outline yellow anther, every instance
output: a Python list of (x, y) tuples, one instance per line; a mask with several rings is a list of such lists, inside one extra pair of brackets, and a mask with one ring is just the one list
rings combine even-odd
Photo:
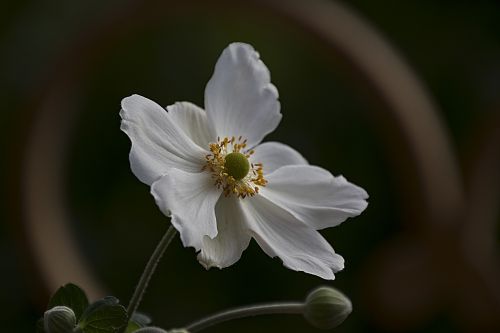
[(242, 199), (248, 196), (252, 196), (259, 192), (259, 186), (265, 186), (268, 182), (264, 179), (262, 163), (258, 163), (250, 164), (247, 159), (254, 154), (254, 150), (244, 150), (247, 146), (246, 139), (242, 141), (242, 135), (237, 138), (233, 136), (232, 138), (225, 137), (221, 140), (219, 136), (216, 143), (209, 144), (209, 148), (211, 153), (205, 156), (206, 164), (201, 171), (208, 171), (212, 173), (212, 178), (215, 179), (214, 185), (218, 188), (222, 189), (224, 196), (234, 195)]

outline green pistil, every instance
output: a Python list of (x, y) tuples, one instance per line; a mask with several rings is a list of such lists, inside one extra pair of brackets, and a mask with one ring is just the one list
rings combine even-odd
[(250, 167), (247, 157), (243, 154), (238, 152), (233, 152), (225, 155), (225, 162), (224, 166), (228, 174), (236, 180), (240, 180), (244, 178), (248, 174)]

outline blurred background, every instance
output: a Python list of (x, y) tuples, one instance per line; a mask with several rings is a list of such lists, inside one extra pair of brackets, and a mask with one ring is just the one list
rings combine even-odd
[[(4, 331), (33, 331), (36, 319), (42, 315), (49, 295), (62, 283), (77, 282), (93, 299), (112, 293), (126, 304), (147, 260), (169, 223), (157, 208), (147, 186), (139, 182), (130, 171), (128, 157), (130, 142), (119, 129), (120, 100), (136, 92), (165, 106), (185, 99), (203, 107), (203, 92), (220, 52), (232, 41), (250, 42), (260, 53), (280, 93), (283, 117), (280, 127), (265, 139), (282, 141), (297, 149), (310, 161), (367, 189), (370, 205), (361, 216), (321, 233), (346, 260), (346, 268), (332, 282), (285, 269), (278, 260), (267, 257), (254, 241), (238, 263), (227, 269), (206, 271), (197, 263), (195, 252), (175, 239), (159, 266), (140, 309), (151, 315), (156, 325), (166, 328), (179, 327), (224, 308), (259, 302), (303, 299), (309, 290), (324, 283), (338, 288), (351, 298), (355, 310), (337, 332), (500, 332), (500, 277), (498, 261), (500, 185), (500, 3), (496, 1), (332, 1), (116, 1), (46, 1), (23, 0), (6, 2), (0, 14), (0, 95), (2, 99), (0, 142), (2, 193), (0, 202), (1, 320)], [(317, 332), (297, 316), (272, 316), (229, 322), (206, 332)]]

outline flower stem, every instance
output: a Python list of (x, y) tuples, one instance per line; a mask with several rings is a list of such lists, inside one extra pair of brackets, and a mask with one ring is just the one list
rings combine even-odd
[(128, 318), (131, 318), (133, 314), (137, 309), (141, 301), (149, 282), (151, 277), (154, 273), (160, 259), (174, 237), (177, 233), (175, 228), (171, 224), (170, 226), (164, 235), (155, 249), (148, 262), (137, 285), (132, 297), (129, 303), (127, 310)]
[(288, 303), (272, 303), (248, 306), (232, 309), (217, 313), (211, 316), (204, 318), (189, 325), (185, 328), (191, 333), (197, 332), (209, 327), (226, 321), (253, 316), (269, 314), (302, 314), (304, 310), (304, 303), (290, 302)]

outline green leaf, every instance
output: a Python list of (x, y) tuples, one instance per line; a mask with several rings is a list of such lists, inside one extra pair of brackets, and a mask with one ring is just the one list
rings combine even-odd
[(118, 333), (123, 327), (127, 325), (128, 320), (126, 310), (115, 297), (108, 296), (92, 304), (86, 309), (81, 318), (78, 327), (85, 333)]
[(79, 320), (82, 314), (89, 304), (88, 299), (84, 291), (80, 288), (74, 284), (68, 283), (57, 290), (50, 300), (48, 306), (48, 310), (56, 306), (66, 306), (72, 309), (75, 314), (77, 321)]
[(90, 314), (100, 307), (104, 305), (118, 305), (119, 301), (116, 297), (112, 296), (107, 296), (89, 305), (85, 310), (80, 319), (81, 321), (83, 320)]

